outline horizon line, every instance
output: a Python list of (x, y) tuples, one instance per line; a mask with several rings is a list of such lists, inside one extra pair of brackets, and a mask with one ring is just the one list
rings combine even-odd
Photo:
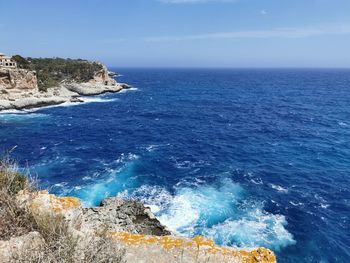
[(266, 67), (260, 66), (256, 67), (244, 66), (124, 66), (120, 65), (120, 66), (106, 64), (107, 67), (112, 68), (136, 69), (337, 69), (350, 70), (350, 66), (346, 67), (341, 66), (341, 67), (312, 66), (276, 66)]

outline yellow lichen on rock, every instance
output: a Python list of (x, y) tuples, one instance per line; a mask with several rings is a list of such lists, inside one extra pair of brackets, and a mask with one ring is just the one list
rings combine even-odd
[(53, 195), (50, 195), (50, 201), (53, 207), (53, 210), (58, 213), (62, 211), (63, 210), (67, 210), (76, 208), (80, 206), (81, 205), (80, 200), (74, 197), (57, 197)]
[(276, 262), (275, 254), (269, 250), (264, 248), (260, 248), (252, 250), (242, 250), (231, 248), (216, 246), (214, 242), (211, 240), (201, 236), (197, 236), (191, 239), (169, 236), (163, 236), (159, 237), (136, 234), (121, 232), (122, 233), (114, 232), (110, 232), (109, 234), (111, 238), (124, 242), (127, 246), (147, 246), (154, 245), (162, 247), (165, 251), (174, 250), (179, 250), (192, 253), (194, 255), (197, 253), (202, 252), (207, 255), (214, 254), (212, 255), (219, 254), (220, 256), (225, 258), (225, 262), (259, 263), (271, 263)]
[(81, 223), (82, 207), (81, 203), (79, 199), (74, 197), (58, 197), (45, 190), (43, 191), (34, 192), (24, 191), (20, 191), (16, 197), (21, 206), (25, 207), (31, 211), (35, 215), (40, 217), (41, 216), (49, 215), (52, 216), (61, 216), (66, 219), (73, 228), (78, 227)]
[[(208, 263), (273, 263), (277, 261), (272, 251), (264, 248), (250, 249), (243, 249), (224, 247), (218, 246), (211, 240), (202, 236), (198, 236), (191, 238), (187, 238), (168, 235), (169, 231), (163, 231), (159, 233), (160, 224), (150, 224), (154, 218), (145, 216), (145, 208), (134, 202), (124, 203), (128, 201), (115, 200), (103, 205), (102, 212), (97, 213), (97, 208), (89, 210), (83, 208), (79, 199), (72, 197), (58, 197), (49, 193), (48, 191), (41, 191), (33, 193), (26, 191), (20, 191), (16, 197), (20, 205), (27, 208), (38, 217), (48, 215), (46, 214), (61, 216), (69, 223), (69, 228), (75, 235), (87, 240), (89, 236), (95, 235), (101, 231), (114, 241), (115, 245), (122, 246), (126, 251), (126, 262), (131, 263), (141, 262), (156, 263), (170, 262), (177, 263), (199, 263), (203, 262)], [(139, 234), (146, 227), (153, 229), (158, 235), (151, 235)], [(141, 215), (145, 217), (143, 225), (135, 225), (134, 218)], [(131, 232), (123, 230), (124, 224), (129, 224)], [(104, 226), (108, 227), (109, 231), (106, 234)], [(123, 218), (128, 218), (128, 223), (122, 220)], [(120, 223), (116, 223), (115, 218)]]
[(46, 212), (52, 212), (59, 213), (66, 212), (72, 209), (78, 208), (82, 205), (79, 199), (74, 197), (58, 197), (52, 194), (49, 194), (47, 190), (39, 191), (34, 193), (21, 190), (17, 195), (17, 199), (21, 201), (21, 199), (25, 201), (27, 206), (34, 212), (45, 209)]

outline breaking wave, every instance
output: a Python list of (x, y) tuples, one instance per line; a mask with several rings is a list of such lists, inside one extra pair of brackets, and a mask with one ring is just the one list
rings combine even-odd
[(216, 184), (206, 185), (201, 185), (194, 188), (188, 187), (178, 187), (173, 194), (163, 188), (156, 186), (142, 186), (133, 192), (130, 197), (140, 199), (151, 208), (161, 222), (174, 232), (181, 235), (190, 237), (196, 235), (204, 235), (213, 239), (217, 244), (240, 247), (251, 248), (259, 246), (264, 246), (278, 251), (282, 248), (295, 243), (292, 234), (288, 232), (286, 228), (287, 222), (284, 216), (272, 214), (265, 212), (263, 208), (263, 204), (252, 200), (251, 201), (242, 187), (228, 179), (225, 179)]
[(103, 199), (111, 196), (115, 196), (119, 193), (124, 191), (127, 189), (131, 189), (135, 187), (136, 179), (134, 175), (134, 168), (138, 158), (138, 156), (130, 153), (128, 154), (123, 154), (114, 162), (101, 172), (97, 172), (93, 177), (84, 177), (83, 180), (86, 181), (91, 181), (86, 184), (76, 186), (70, 193), (70, 194), (80, 198), (82, 200), (85, 207), (90, 207), (99, 205)]

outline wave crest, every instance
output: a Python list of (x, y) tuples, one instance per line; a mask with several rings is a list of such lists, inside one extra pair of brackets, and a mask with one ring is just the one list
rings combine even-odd
[(260, 246), (264, 246), (278, 251), (282, 248), (295, 243), (292, 234), (288, 232), (286, 228), (287, 222), (283, 215), (277, 215), (268, 213), (264, 211), (262, 202), (251, 201), (242, 187), (228, 179), (225, 179), (218, 183), (210, 185), (201, 185), (194, 188), (186, 187), (177, 188), (173, 194), (161, 187), (143, 186), (134, 192), (132, 197), (138, 198), (151, 207), (152, 211), (156, 214), (158, 219), (172, 231), (178, 234), (185, 236), (204, 235), (213, 239), (217, 244), (240, 247), (251, 248)]

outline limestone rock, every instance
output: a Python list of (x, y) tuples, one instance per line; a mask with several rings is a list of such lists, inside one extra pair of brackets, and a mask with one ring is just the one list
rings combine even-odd
[(242, 263), (275, 263), (276, 261), (275, 255), (270, 250), (263, 248), (259, 248), (251, 250), (238, 249), (216, 246), (214, 242), (210, 240), (200, 236), (195, 237), (191, 239), (172, 236), (166, 236), (160, 237), (126, 233), (112, 233), (110, 234), (114, 240), (120, 241), (126, 244), (127, 248), (127, 254), (126, 255), (128, 263), (145, 262), (149, 263), (168, 262), (180, 263), (185, 262), (192, 263), (196, 262), (217, 263), (227, 262), (233, 263), (237, 262)]
[[(137, 263), (141, 262), (154, 263), (182, 262), (195, 263), (201, 262), (212, 263), (216, 262), (245, 263), (276, 263), (276, 258), (272, 251), (265, 248), (249, 249), (241, 249), (218, 246), (211, 240), (200, 236), (192, 238), (186, 238), (173, 235), (156, 219), (149, 208), (145, 207), (142, 203), (118, 198), (106, 198), (99, 207), (89, 208), (83, 208), (78, 198), (70, 197), (58, 197), (45, 191), (35, 193), (20, 191), (17, 196), (17, 200), (21, 206), (27, 208), (36, 215), (50, 214), (63, 216), (68, 222), (71, 230), (74, 235), (80, 238), (79, 243), (84, 246), (89, 243), (92, 237), (102, 235), (110, 240), (111, 244), (125, 249), (125, 259), (127, 263)], [(8, 258), (12, 252), (8, 249), (13, 246), (20, 247), (27, 243), (28, 238), (20, 237), (0, 242), (0, 258)], [(39, 236), (33, 244), (40, 244)]]
[(119, 198), (106, 198), (99, 207), (83, 209), (83, 218), (82, 229), (99, 229), (104, 228), (111, 230), (122, 232), (145, 234), (159, 236), (170, 235), (171, 233), (155, 218), (150, 209), (144, 206), (141, 202), (124, 200)]
[(35, 71), (31, 71), (23, 69), (0, 69), (0, 111), (5, 110), (20, 110), (61, 104), (66, 102), (73, 103), (80, 103), (85, 101), (79, 96), (90, 96), (102, 94), (108, 92), (117, 92), (131, 87), (129, 85), (122, 83), (118, 83), (109, 76), (107, 68), (102, 64), (102, 69), (96, 72), (93, 79), (87, 82), (81, 83), (64, 81), (57, 87), (50, 88), (45, 92), (40, 92), (38, 88), (37, 79)]
[(82, 206), (80, 200), (74, 197), (58, 197), (52, 194), (49, 194), (47, 190), (33, 193), (26, 191), (20, 191), (17, 195), (17, 201), (19, 202), (20, 206), (30, 210), (34, 215), (40, 216), (44, 216), (48, 214), (54, 216), (59, 215), (64, 217), (68, 221), (70, 226), (74, 229), (79, 228), (81, 223), (82, 210)]
[(126, 89), (130, 87), (129, 85), (125, 84), (117, 83), (113, 85), (105, 85), (104, 83), (96, 82), (89, 82), (87, 83), (68, 83), (64, 85), (65, 88), (82, 96), (89, 96), (102, 94), (108, 92), (114, 93), (117, 92), (121, 91), (122, 89)]
[(102, 68), (103, 69), (95, 73), (94, 77), (91, 81), (90, 79), (90, 83), (99, 83), (105, 85), (111, 86), (116, 85), (117, 82), (113, 79), (111, 78), (107, 69), (103, 64), (101, 64)]
[(38, 91), (38, 88), (36, 72), (23, 69), (0, 69), (0, 90), (3, 94), (11, 92), (12, 93), (16, 93), (32, 91)]

